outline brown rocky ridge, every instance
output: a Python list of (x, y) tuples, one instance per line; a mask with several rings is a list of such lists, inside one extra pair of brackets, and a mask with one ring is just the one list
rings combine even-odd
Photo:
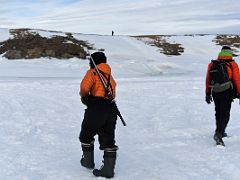
[(89, 50), (93, 49), (93, 45), (90, 44), (86, 41), (79, 40), (73, 37), (72, 33), (65, 33), (65, 36), (55, 35), (48, 38), (40, 36), (36, 31), (32, 31), (28, 29), (11, 29), (10, 34), (14, 37), (0, 43), (0, 53), (5, 55), (2, 55), (8, 59), (32, 59), (44, 57), (62, 59), (67, 59), (75, 57), (82, 59), (86, 59)]

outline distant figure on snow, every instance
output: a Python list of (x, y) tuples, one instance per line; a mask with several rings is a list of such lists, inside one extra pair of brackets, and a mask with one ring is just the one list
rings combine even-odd
[(240, 81), (239, 68), (237, 63), (233, 59), (233, 54), (231, 48), (228, 46), (223, 46), (218, 56), (217, 60), (213, 60), (209, 63), (206, 77), (206, 101), (209, 105), (214, 100), (215, 108), (216, 130), (215, 129), (214, 139), (217, 145), (225, 145), (222, 139), (223, 137), (227, 137), (227, 133), (225, 131), (230, 118), (230, 112), (232, 103), (234, 98), (240, 98)]
[(112, 29), (112, 36), (114, 36), (114, 31)]
[[(112, 105), (111, 100), (106, 92), (92, 61), (90, 59), (90, 68), (87, 72), (85, 76), (82, 80), (80, 86), (80, 94), (83, 105), (84, 104), (87, 106), (82, 124), (79, 138), (81, 143), (83, 154), (81, 161), (81, 165), (92, 170), (95, 166), (94, 159), (94, 136), (98, 134), (98, 138), (100, 145), (100, 150), (104, 150), (103, 162), (104, 164), (101, 169), (94, 169), (92, 173), (96, 176), (100, 176), (108, 178), (112, 178), (114, 175), (114, 170), (116, 158), (116, 151), (118, 150), (118, 146), (115, 145), (115, 129), (117, 117), (116, 111)], [(91, 56), (98, 68), (100, 73), (105, 81), (107, 82), (109, 90), (114, 97), (116, 93), (116, 83), (111, 74), (111, 69), (107, 62), (107, 58), (103, 52), (94, 52)]]

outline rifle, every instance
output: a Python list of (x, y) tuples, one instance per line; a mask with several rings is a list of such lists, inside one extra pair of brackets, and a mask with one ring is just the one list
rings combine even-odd
[(110, 100), (111, 100), (111, 103), (115, 109), (117, 114), (121, 120), (124, 127), (125, 125), (126, 127), (126, 124), (118, 108), (115, 100), (112, 94), (109, 90), (100, 72), (91, 55), (90, 53), (90, 60), (91, 60), (98, 75), (103, 85), (107, 95), (108, 95)]

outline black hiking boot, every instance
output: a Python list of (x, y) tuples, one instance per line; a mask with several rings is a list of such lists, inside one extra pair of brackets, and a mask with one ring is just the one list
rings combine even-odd
[(95, 169), (93, 170), (93, 174), (98, 177), (101, 177), (110, 178), (114, 177), (114, 171), (116, 159), (116, 151), (104, 151), (104, 154), (103, 159), (104, 157), (103, 163), (104, 163), (100, 169)]
[(222, 138), (228, 137), (228, 135), (225, 131), (222, 135)]
[(220, 145), (225, 146), (225, 145), (222, 139), (222, 135), (218, 132), (215, 132), (214, 137), (213, 137), (216, 142), (216, 145)]
[(82, 166), (89, 169), (93, 169), (95, 167), (94, 160), (94, 145), (92, 144), (83, 144), (82, 142), (82, 148), (83, 154), (81, 159), (80, 162)]

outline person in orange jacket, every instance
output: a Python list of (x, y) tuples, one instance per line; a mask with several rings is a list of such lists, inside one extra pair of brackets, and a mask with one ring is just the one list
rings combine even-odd
[[(104, 164), (101, 169), (94, 169), (92, 173), (96, 176), (100, 176), (110, 178), (114, 177), (114, 170), (116, 158), (116, 152), (118, 148), (115, 144), (115, 129), (117, 117), (116, 111), (112, 105), (110, 100), (98, 75), (95, 69), (94, 64), (90, 60), (90, 68), (82, 80), (80, 86), (80, 91), (79, 93), (81, 97), (82, 103), (87, 106), (81, 128), (79, 139), (81, 143), (83, 154), (81, 161), (80, 161), (82, 166), (91, 169), (95, 168), (94, 157), (94, 136), (98, 134), (98, 138), (100, 145), (100, 150), (104, 150), (103, 162)], [(115, 98), (116, 92), (116, 83), (114, 79), (111, 74), (111, 69), (107, 62), (107, 58), (103, 52), (94, 52), (91, 56), (98, 68), (111, 93)]]
[(230, 114), (231, 106), (235, 95), (238, 99), (239, 98), (240, 92), (240, 80), (239, 69), (238, 65), (233, 59), (232, 51), (230, 47), (228, 46), (223, 46), (218, 56), (217, 61), (224, 62), (222, 61), (226, 62), (226, 68), (227, 72), (230, 82), (230, 86), (227, 86), (227, 88), (220, 92), (216, 91), (212, 88), (211, 88), (209, 84), (210, 78), (210, 72), (213, 65), (213, 62), (209, 63), (206, 78), (206, 96), (205, 100), (209, 105), (214, 100), (215, 108), (216, 129), (215, 131), (214, 138), (217, 142), (220, 138), (221, 142), (223, 137), (227, 137), (227, 133), (225, 131), (230, 118)]

